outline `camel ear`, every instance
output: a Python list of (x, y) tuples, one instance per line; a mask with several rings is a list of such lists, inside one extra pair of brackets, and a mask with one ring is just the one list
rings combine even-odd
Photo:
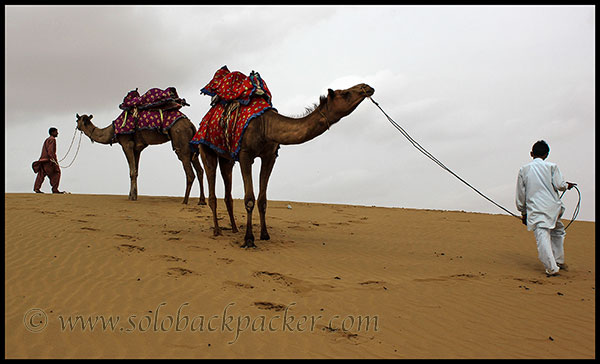
[(78, 113), (76, 113), (76, 118), (79, 119), (80, 117)]
[(90, 114), (89, 119), (90, 121), (93, 117), (93, 115)]
[(331, 100), (332, 101), (335, 97), (335, 93), (332, 89), (328, 89), (328, 91), (327, 100)]

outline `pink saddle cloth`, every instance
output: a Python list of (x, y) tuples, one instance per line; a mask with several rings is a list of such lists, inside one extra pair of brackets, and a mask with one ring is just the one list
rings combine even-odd
[(119, 116), (113, 122), (115, 129), (115, 135), (120, 134), (130, 134), (139, 129), (154, 129), (166, 134), (176, 121), (187, 116), (178, 110), (183, 106), (188, 105), (184, 99), (179, 98), (176, 90), (173, 86), (164, 90), (157, 88), (153, 88), (147, 91), (144, 95), (140, 96), (137, 89), (129, 92), (118, 107), (123, 110)]

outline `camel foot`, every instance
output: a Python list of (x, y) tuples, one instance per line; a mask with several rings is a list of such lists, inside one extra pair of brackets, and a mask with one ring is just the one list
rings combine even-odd
[(187, 205), (188, 204), (188, 200), (186, 199), (184, 199), (182, 203), (182, 204), (186, 204)]
[(263, 240), (270, 240), (270, 234), (269, 236), (268, 232), (265, 231), (261, 232), (261, 234), (260, 239)]
[(221, 236), (222, 234), (222, 233), (221, 229), (217, 227), (218, 228), (214, 228), (213, 235), (216, 236)]
[(243, 245), (240, 247), (244, 249), (251, 248), (257, 248), (253, 240), (251, 240), (247, 239)]
[(233, 225), (232, 228), (232, 232), (234, 233), (238, 233), (239, 230), (238, 229), (236, 225)]
[(200, 201), (199, 199), (198, 205), (207, 205), (207, 204), (204, 198), (200, 198)]
[(255, 239), (254, 236), (251, 231), (247, 231), (247, 233), (244, 239), (245, 239), (245, 243), (242, 246), (242, 248), (254, 247), (255, 248), (256, 246), (254, 242)]

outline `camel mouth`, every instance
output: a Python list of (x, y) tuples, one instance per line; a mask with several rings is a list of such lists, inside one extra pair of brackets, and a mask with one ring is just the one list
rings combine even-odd
[(367, 85), (364, 85), (361, 87), (366, 96), (366, 97), (370, 97), (374, 94), (375, 90), (371, 87)]

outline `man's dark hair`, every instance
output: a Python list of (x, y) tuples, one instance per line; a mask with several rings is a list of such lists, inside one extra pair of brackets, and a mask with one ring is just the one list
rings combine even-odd
[(58, 131), (57, 128), (53, 127), (51, 127), (48, 132), (49, 132), (49, 136), (50, 134), (51, 136), (54, 131)]
[(549, 154), (550, 149), (548, 145), (544, 140), (540, 140), (535, 143), (532, 148), (532, 152), (535, 157), (543, 157)]

